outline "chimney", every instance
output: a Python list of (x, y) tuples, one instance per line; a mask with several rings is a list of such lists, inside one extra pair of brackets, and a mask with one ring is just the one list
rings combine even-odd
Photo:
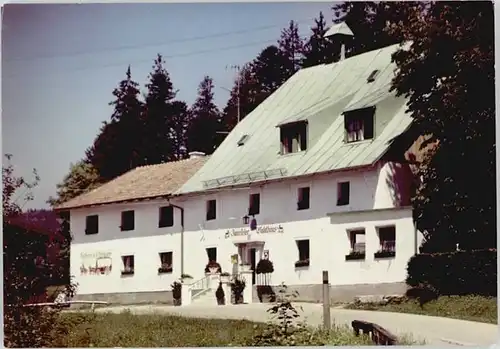
[(340, 57), (339, 61), (341, 61), (345, 59), (345, 44), (343, 43), (341, 43), (340, 53)]
[(332, 40), (337, 40), (341, 43), (340, 60), (341, 61), (345, 59), (345, 42), (348, 37), (353, 37), (354, 35), (348, 25), (344, 22), (339, 22), (341, 23), (335, 24), (324, 34), (324, 38), (328, 37)]
[(196, 151), (192, 151), (194, 152), (189, 152), (188, 155), (189, 155), (189, 159), (200, 158), (204, 157), (206, 154), (202, 152)]

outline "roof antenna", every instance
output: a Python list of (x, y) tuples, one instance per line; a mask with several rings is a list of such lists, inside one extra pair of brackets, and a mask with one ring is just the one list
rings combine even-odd
[(348, 25), (344, 21), (339, 23), (335, 24), (331, 27), (329, 29), (324, 35), (325, 38), (331, 38), (331, 40), (338, 39), (341, 44), (340, 61), (345, 60), (345, 42), (349, 37), (353, 37), (354, 35)]

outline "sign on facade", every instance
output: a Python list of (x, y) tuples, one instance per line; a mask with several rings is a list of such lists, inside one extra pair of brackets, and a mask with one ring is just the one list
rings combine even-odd
[[(284, 228), (280, 225), (264, 225), (257, 227), (258, 228), (254, 231), (258, 234), (280, 233), (284, 233)], [(225, 238), (241, 236), (246, 236), (250, 234), (251, 230), (248, 228), (242, 228), (238, 229), (232, 229), (228, 230), (225, 234)]]
[(233, 254), (231, 257), (231, 264), (238, 264), (238, 254)]
[(112, 269), (112, 252), (98, 252), (90, 253), (82, 252), (81, 255), (81, 260), (80, 275), (107, 275), (111, 273)]

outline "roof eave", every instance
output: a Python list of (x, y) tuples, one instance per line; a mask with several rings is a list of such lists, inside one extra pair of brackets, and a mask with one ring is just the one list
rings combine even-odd
[(70, 210), (87, 208), (104, 206), (113, 204), (135, 203), (140, 202), (151, 201), (157, 199), (163, 199), (167, 200), (171, 198), (179, 196), (178, 194), (174, 194), (170, 193), (171, 194), (165, 194), (139, 198), (135, 198), (119, 200), (110, 201), (98, 203), (93, 203), (63, 207), (60, 206), (53, 209), (56, 212), (66, 211)]
[(371, 168), (374, 168), (379, 160), (378, 158), (374, 162), (367, 164), (332, 170), (310, 173), (312, 174), (305, 174), (262, 180), (251, 182), (242, 183), (235, 185), (229, 185), (208, 189), (197, 190), (186, 192), (176, 193), (175, 196), (187, 196), (191, 195), (194, 196), (203, 195), (209, 193), (254, 186), (261, 186), (267, 184), (281, 182), (289, 180), (302, 179), (309, 178), (320, 175), (324, 175), (332, 173), (336, 173), (350, 171), (354, 171)]

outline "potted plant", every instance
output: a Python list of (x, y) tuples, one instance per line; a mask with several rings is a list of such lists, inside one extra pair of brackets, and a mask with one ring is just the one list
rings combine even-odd
[(221, 268), (220, 264), (215, 261), (209, 261), (205, 268), (205, 273), (215, 274), (217, 273), (221, 273)]
[(220, 274), (221, 280), (221, 282), (228, 282), (229, 280), (230, 274), (228, 272), (224, 272)]
[(395, 257), (395, 251), (385, 250), (380, 250), (375, 253), (374, 254), (374, 258), (378, 259), (381, 258), (390, 258)]
[(268, 259), (261, 259), (256, 266), (255, 272), (257, 273), (255, 274), (266, 274), (273, 273), (274, 271), (274, 267), (272, 261), (271, 261)]
[(180, 306), (181, 304), (182, 286), (182, 285), (180, 282), (176, 281), (174, 281), (172, 285), (171, 285), (174, 303), (175, 306)]
[(345, 259), (346, 261), (353, 260), (364, 260), (366, 256), (365, 253), (366, 252), (356, 251), (351, 251), (347, 256), (346, 254)]
[(166, 264), (167, 263), (162, 263), (161, 267), (158, 268), (158, 274), (167, 273), (172, 273), (173, 270), (172, 265)]
[(311, 264), (310, 263), (309, 259), (304, 259), (306, 260), (300, 260), (296, 262), (295, 263), (295, 268), (298, 268), (307, 267)]
[(239, 277), (235, 277), (232, 279), (231, 286), (231, 290), (234, 297), (234, 303), (237, 304), (242, 304), (244, 300), (243, 297), (243, 292), (246, 285), (245, 280)]
[(218, 305), (225, 305), (225, 294), (222, 286), (222, 282), (220, 282), (218, 287), (215, 293)]

